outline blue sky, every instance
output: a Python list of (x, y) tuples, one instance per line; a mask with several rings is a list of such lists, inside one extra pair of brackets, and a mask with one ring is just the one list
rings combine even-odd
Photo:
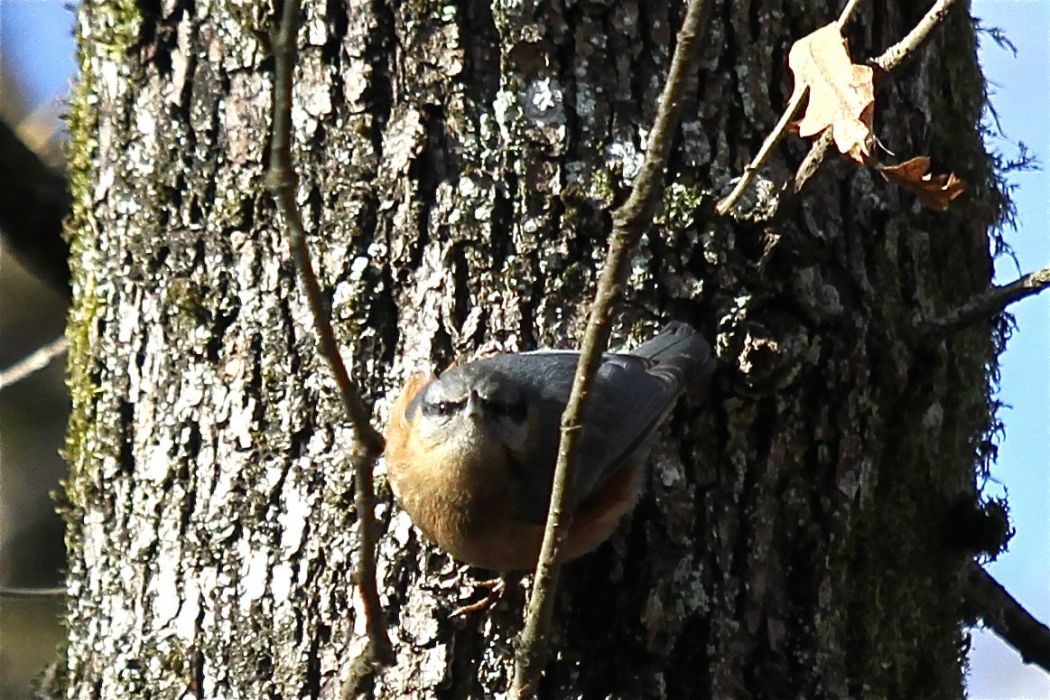
[(64, 0), (0, 0), (0, 56), (8, 69), (19, 73), (30, 104), (37, 105), (63, 98), (67, 94), (69, 84), (75, 71), (73, 32), (73, 13), (66, 9)]
[[(1023, 301), (1013, 307), (1019, 328), (1002, 359), (1002, 383), (999, 398), (1012, 407), (1002, 412), (1008, 430), (992, 475), (998, 481), (989, 486), (991, 494), (1008, 493), (1016, 534), (1007, 553), (989, 567), (992, 572), (1038, 619), (1050, 621), (1050, 449), (1050, 293)], [(1005, 136), (992, 144), (1008, 156), (1016, 155), (1016, 142), (1025, 142), (1044, 166), (1050, 164), (1050, 0), (974, 0), (972, 11), (987, 26), (1000, 27), (1018, 48), (1017, 58), (984, 36), (980, 58), (993, 85), (993, 99)], [(66, 94), (74, 68), (71, 13), (57, 0), (0, 0), (0, 53), (8, 68), (19, 70), (33, 104), (56, 101)], [(1050, 677), (1037, 668), (1024, 666), (1016, 653), (991, 634), (975, 631), (968, 684), (969, 695), (974, 698), (1050, 698)], [(1045, 171), (1013, 175), (1019, 223), (1018, 231), (1006, 233), (1023, 272), (1050, 264), (1050, 178)], [(1012, 260), (1005, 258), (997, 262), (997, 282), (1008, 282), (1019, 274)]]

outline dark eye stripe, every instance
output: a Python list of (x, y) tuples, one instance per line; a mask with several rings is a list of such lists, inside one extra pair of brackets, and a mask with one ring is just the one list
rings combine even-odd
[(494, 416), (507, 418), (515, 422), (522, 422), (526, 417), (527, 409), (524, 401), (510, 402), (505, 402), (494, 400), (486, 400), (484, 404), (487, 410), (491, 412)]
[(447, 416), (462, 409), (465, 404), (464, 400), (459, 401), (450, 401), (428, 402), (423, 402), (423, 413), (428, 416)]

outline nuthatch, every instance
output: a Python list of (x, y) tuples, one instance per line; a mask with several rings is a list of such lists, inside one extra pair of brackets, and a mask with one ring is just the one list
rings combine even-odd
[[(411, 378), (392, 410), (386, 433), (386, 460), (396, 499), (426, 536), (462, 562), (499, 571), (525, 570), (534, 567), (543, 537), (560, 437), (560, 420), (568, 400), (578, 360), (578, 352), (543, 350), (492, 356), (454, 367), (435, 379), (421, 373)], [(632, 508), (640, 491), (646, 445), (689, 382), (706, 378), (713, 368), (710, 346), (692, 327), (678, 322), (666, 326), (657, 336), (628, 353), (604, 354), (583, 421), (580, 450), (569, 501), (574, 517), (560, 559), (566, 562), (593, 550), (611, 535), (622, 515)]]

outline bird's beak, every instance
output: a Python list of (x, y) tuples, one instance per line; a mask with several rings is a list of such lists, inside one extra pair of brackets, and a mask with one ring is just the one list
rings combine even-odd
[(472, 391), (468, 397), (467, 401), (466, 412), (469, 417), (475, 420), (480, 420), (483, 413), (483, 407), (481, 398), (476, 392)]

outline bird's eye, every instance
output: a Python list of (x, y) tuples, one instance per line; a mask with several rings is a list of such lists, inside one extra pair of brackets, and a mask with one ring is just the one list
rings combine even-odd
[(443, 401), (429, 402), (424, 403), (423, 408), (426, 415), (442, 417), (447, 417), (453, 414), (459, 408), (463, 405), (463, 402)]

